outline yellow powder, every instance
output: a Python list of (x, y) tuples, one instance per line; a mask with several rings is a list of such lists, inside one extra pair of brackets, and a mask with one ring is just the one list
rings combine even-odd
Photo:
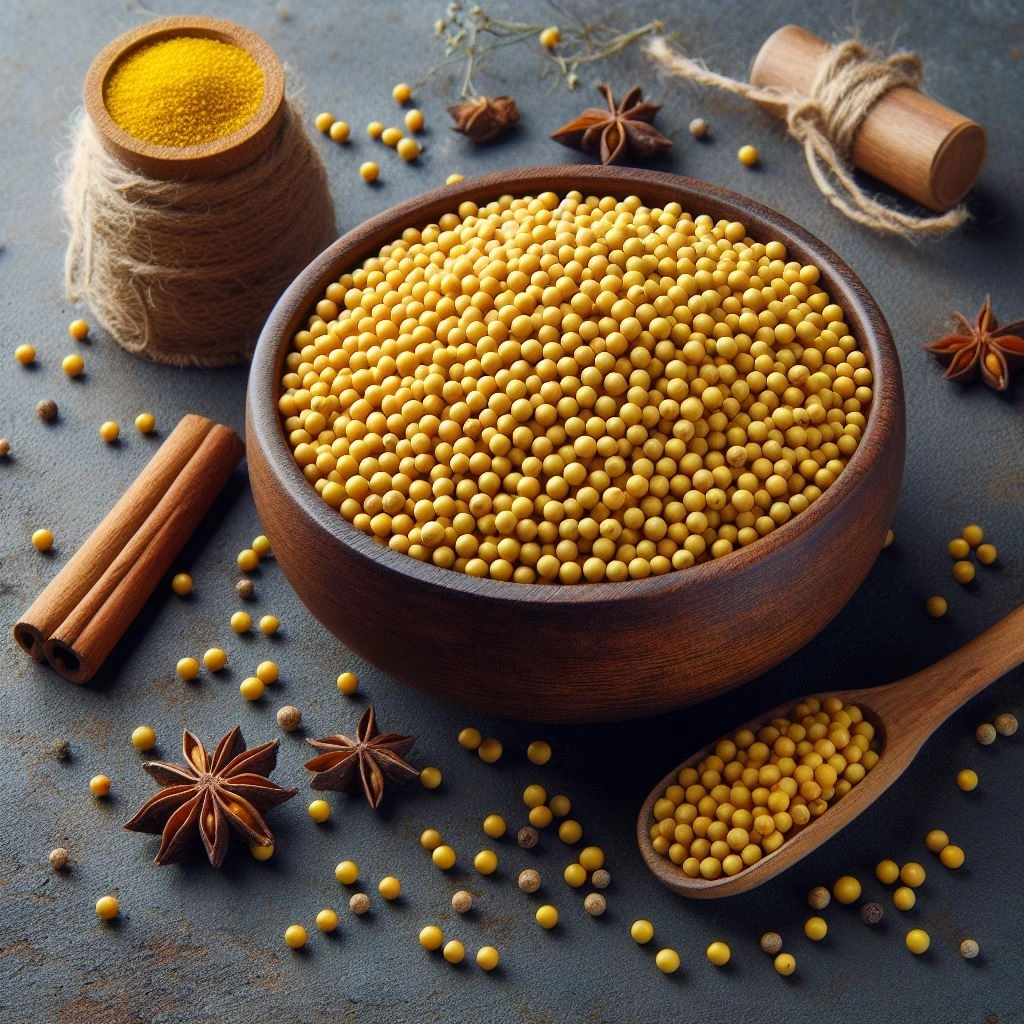
[(149, 44), (133, 52), (116, 64), (104, 87), (104, 103), (113, 120), (129, 134), (143, 141), (172, 148), (209, 143), (238, 131), (252, 119), (263, 101), (264, 74), (254, 59), (240, 47), (207, 37), (175, 37)]

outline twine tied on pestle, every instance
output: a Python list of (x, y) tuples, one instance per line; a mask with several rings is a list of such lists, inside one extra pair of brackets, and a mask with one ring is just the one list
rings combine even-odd
[(289, 100), (280, 131), (265, 152), (248, 165), (226, 176), (185, 181), (158, 180), (127, 168), (105, 149), (90, 119), (83, 116), (77, 128), (62, 200), (71, 231), (65, 265), (66, 290), (72, 301), (85, 300), (104, 327), (126, 350), (163, 364), (211, 367), (236, 363), (248, 358), (271, 308), (299, 270), (336, 238), (335, 217), (323, 161), (302, 127), (300, 110)]
[[(713, 72), (700, 63), (676, 53), (660, 37), (647, 44), (648, 53), (672, 75), (739, 95), (758, 103), (782, 109), (790, 136), (802, 145), (807, 166), (819, 190), (829, 202), (849, 218), (876, 231), (910, 239), (942, 236), (963, 224), (970, 217), (963, 205), (937, 216), (918, 216), (901, 212), (872, 198), (854, 179), (850, 161), (854, 140), (863, 122), (877, 102), (896, 87), (919, 88), (922, 72), (920, 57), (914, 53), (900, 53), (881, 59), (860, 41), (848, 40), (833, 47), (823, 62), (807, 95), (776, 87), (760, 87)], [(829, 175), (842, 187), (836, 188)]]

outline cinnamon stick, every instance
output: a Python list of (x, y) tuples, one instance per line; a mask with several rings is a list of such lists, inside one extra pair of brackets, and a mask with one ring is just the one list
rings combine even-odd
[(243, 454), (243, 444), (233, 431), (202, 417), (186, 416), (125, 495), (15, 627), (15, 639), (35, 657), (39, 646), (50, 665), (67, 679), (80, 683), (91, 679), (140, 610), (230, 476)]

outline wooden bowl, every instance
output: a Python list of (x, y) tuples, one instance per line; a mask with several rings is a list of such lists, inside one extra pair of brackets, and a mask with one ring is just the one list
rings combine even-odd
[[(96, 56), (87, 73), (84, 88), (84, 105), (104, 147), (127, 168), (160, 180), (184, 180), (219, 177), (232, 173), (252, 162), (266, 150), (280, 129), (284, 111), (284, 71), (279, 59), (270, 46), (256, 34), (234, 22), (203, 16), (177, 16), (159, 19), (139, 26), (115, 39)], [(207, 143), (178, 147), (161, 146), (135, 138), (118, 125), (109, 114), (104, 99), (105, 85), (113, 69), (121, 59), (142, 47), (163, 40), (182, 36), (214, 39), (244, 49), (261, 68), (264, 78), (264, 93), (261, 105), (251, 120), (238, 131)]]
[[(285, 293), (267, 321), (253, 360), (247, 399), (248, 462), (255, 502), (282, 568), (303, 602), (349, 648), (394, 677), (481, 712), (548, 722), (591, 722), (651, 714), (704, 700), (755, 677), (799, 649), (834, 617), (858, 587), (880, 550), (895, 507), (901, 480), (905, 439), (905, 415), (899, 361), (885, 320), (863, 285), (831, 250), (792, 222), (751, 200), (707, 184), (663, 173), (591, 166), (558, 166), (509, 170), (438, 189), (383, 213), (345, 235), (313, 262)], [(570, 585), (525, 585), (477, 578), (426, 564), (376, 543), (324, 503), (293, 460), (277, 410), (284, 360), (293, 337), (329, 283), (410, 227), (426, 225), (465, 200), (487, 201), (500, 195), (575, 190), (588, 194), (638, 195), (648, 205), (676, 201), (689, 211), (743, 222), (754, 237), (782, 240), (793, 258), (820, 267), (823, 285), (843, 309), (874, 374), (874, 400), (860, 444), (836, 483), (805, 511), (760, 540), (718, 560), (644, 580)]]

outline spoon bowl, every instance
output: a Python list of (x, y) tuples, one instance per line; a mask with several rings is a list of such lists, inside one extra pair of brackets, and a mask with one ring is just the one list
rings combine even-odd
[[(785, 870), (814, 850), (870, 806), (903, 774), (927, 739), (960, 706), (1024, 660), (1024, 606), (1019, 607), (962, 648), (933, 665), (905, 679), (883, 686), (818, 694), (821, 699), (831, 695), (858, 706), (874, 728), (879, 761), (853, 788), (772, 852), (737, 873), (712, 880), (688, 877), (680, 867), (654, 849), (650, 835), (654, 804), (685, 768), (693, 767), (714, 751), (717, 740), (675, 767), (651, 790), (640, 810), (637, 826), (638, 843), (645, 863), (663, 884), (684, 896), (701, 899), (732, 895), (752, 889)], [(801, 699), (797, 697), (730, 731), (730, 735), (745, 727), (756, 731), (763, 725), (789, 711)]]

